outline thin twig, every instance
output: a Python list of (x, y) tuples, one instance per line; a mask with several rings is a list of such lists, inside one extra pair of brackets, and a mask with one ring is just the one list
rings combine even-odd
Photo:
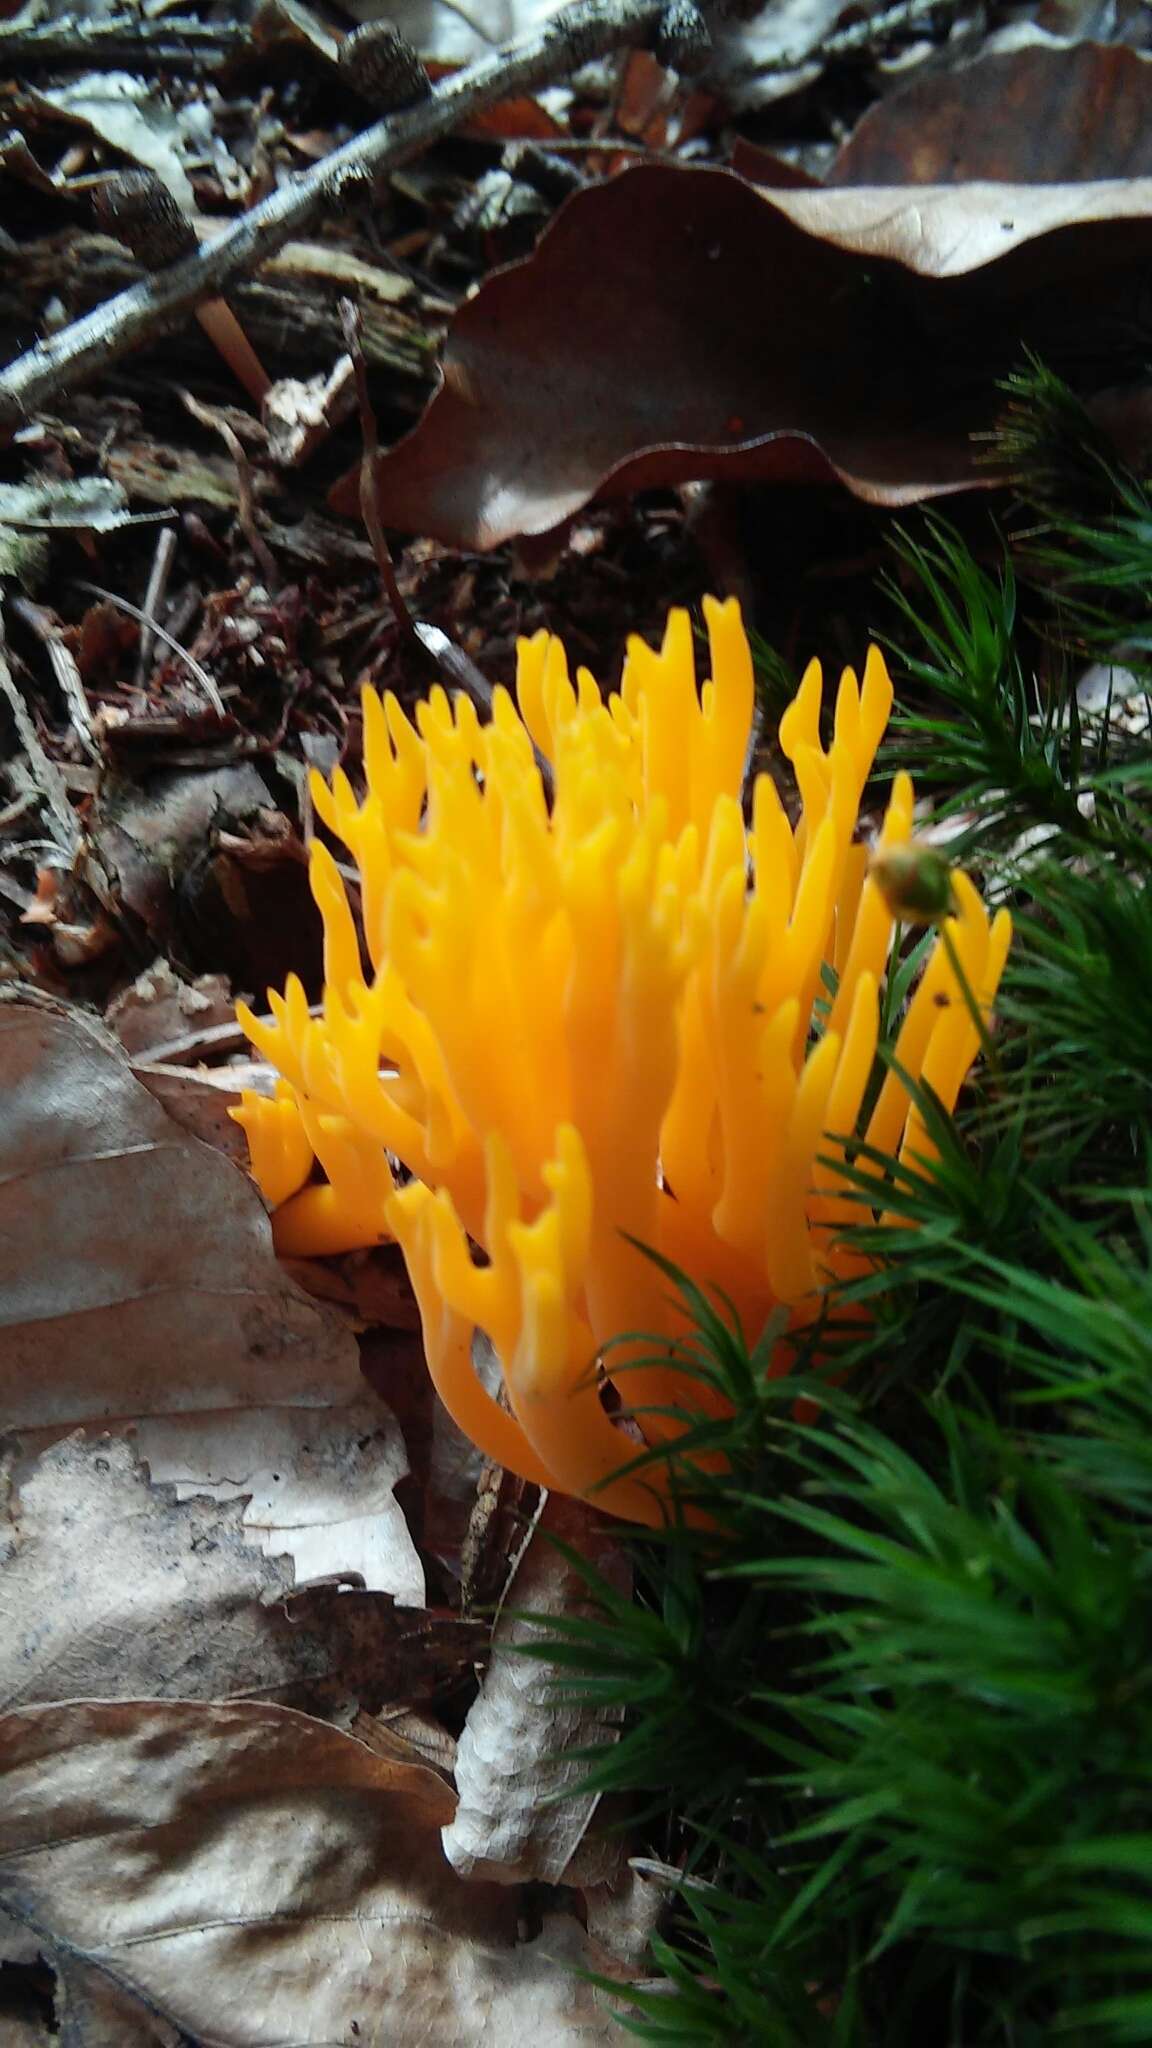
[(139, 608), (126, 599), (102, 587), (81, 580), (77, 586), (119, 609), (142, 625), (146, 625), (185, 665), (200, 685), (211, 706), (221, 719), (227, 719), (227, 710), (214, 680), (200, 664), (155, 618), (149, 617)]
[[(415, 636), (436, 662), (450, 683), (463, 690), (485, 716), (491, 717), (493, 698), (492, 686), (466, 654), (439, 627), (418, 620), (414, 628)], [(552, 765), (533, 741), (533, 752), (546, 795), (550, 801), (554, 792), (554, 782)]]
[(224, 441), (236, 467), (238, 496), (237, 518), (268, 589), (273, 593), (281, 586), (282, 578), (274, 556), (260, 531), (256, 518), (251, 464), (241, 441), (221, 412), (198, 401), (185, 389), (178, 393), (184, 406), (196, 420), (219, 434)]
[(466, 654), (440, 628), (419, 620), (415, 627), (416, 637), (454, 685), (462, 689), (486, 717), (491, 717), (493, 701), (492, 686)]
[(151, 20), (141, 12), (98, 21), (67, 15), (32, 27), (25, 23), (0, 26), (0, 67), (8, 74), (39, 68), (86, 70), (111, 66), (139, 70), (161, 67), (167, 71), (202, 72), (216, 70), (251, 46), (251, 35), (235, 23), (209, 23), (183, 16)]
[[(149, 620), (157, 615), (163, 603), (176, 550), (177, 542), (175, 528), (163, 527), (159, 533), (144, 598), (143, 610)], [(143, 689), (146, 684), (152, 655), (154, 635), (151, 625), (146, 623), (141, 626), (135, 680), (138, 688)]]
[(750, 71), (755, 75), (792, 72), (871, 49), (896, 31), (922, 23), (929, 16), (956, 13), (956, 0), (895, 0), (893, 4), (874, 14), (860, 18), (843, 29), (817, 40), (802, 50), (785, 51), (756, 62)]
[(360, 503), (362, 517), (370, 540), (384, 592), (397, 624), (410, 637), (414, 630), (412, 616), (398, 585), (393, 561), (384, 530), (379, 497), (378, 468), (379, 445), (376, 419), (369, 393), (362, 334), (362, 317), (359, 307), (346, 297), (338, 301), (338, 311), (344, 343), (353, 368), (361, 428)]
[(100, 760), (100, 752), (94, 737), (92, 715), (78, 665), (65, 641), (63, 629), (53, 615), (23, 596), (16, 595), (10, 601), (12, 610), (28, 627), (45, 648), (55, 677), (67, 704), (72, 726), (83, 748), (93, 760)]
[(576, 0), (534, 31), (440, 82), (429, 98), (411, 109), (387, 116), (275, 191), (214, 240), (122, 293), (26, 352), (0, 376), (0, 430), (14, 431), (30, 414), (99, 373), (133, 349), (180, 324), (202, 299), (219, 296), (232, 280), (255, 269), (327, 211), (367, 200), (381, 174), (413, 159), (435, 140), (502, 99), (540, 87), (613, 50), (641, 42), (657, 28), (666, 0)]

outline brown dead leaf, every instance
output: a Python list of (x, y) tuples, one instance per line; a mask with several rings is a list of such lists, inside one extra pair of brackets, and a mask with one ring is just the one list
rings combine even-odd
[(135, 1998), (121, 1989), (97, 1968), (61, 1956), (58, 1966), (56, 2001), (60, 2020), (59, 2048), (184, 2048), (185, 2039), (167, 2022), (147, 2012)]
[[(642, 1967), (668, 1895), (644, 1870), (626, 1864), (613, 1881), (592, 1886), (585, 1890), (584, 1901), (589, 1934), (606, 1952), (623, 1976)], [(607, 1973), (615, 1974), (610, 1964)]]
[(0, 1700), (5, 1708), (64, 1697), (157, 1695), (191, 1698), (277, 1689), (325, 1670), (314, 1639), (294, 1637), (278, 1611), (260, 1603), (292, 1590), (291, 1570), (265, 1556), (243, 1537), (239, 1507), (220, 1508), (203, 1500), (177, 1504), (172, 1489), (154, 1490), (125, 1440), (76, 1436), (49, 1448), (16, 1483), (12, 1476), (19, 1453), (10, 1447), (0, 1461), (0, 1486), (12, 1492), (0, 1530), (3, 1552), (0, 1585)]
[(161, 774), (151, 777), (146, 786), (113, 783), (100, 803), (95, 829), (102, 856), (115, 877), (122, 900), (156, 937), (167, 936), (175, 894), (195, 869), (206, 865), (218, 823), (247, 822), (272, 804), (266, 783), (250, 763), (225, 765), (207, 772)]
[(127, 1051), (137, 1059), (157, 1056), (157, 1049), (182, 1036), (194, 1036), (216, 1026), (235, 1023), (235, 1004), (225, 979), (219, 973), (192, 978), (180, 977), (165, 958), (159, 957), (111, 1004), (105, 1019)]
[[(971, 437), (991, 424), (998, 381), (1032, 344), (1059, 370), (1066, 359), (1071, 308), (1077, 356), (1132, 294), (1152, 247), (1152, 180), (1064, 185), (758, 190), (728, 170), (644, 165), (577, 193), (562, 207), (530, 258), (493, 274), (458, 312), (446, 345), (442, 384), (417, 427), (379, 462), (382, 503), (389, 524), (472, 549), (551, 530), (594, 496), (702, 478), (841, 478), (859, 497), (897, 505), (997, 481)], [(334, 487), (332, 506), (356, 517), (358, 472)]]
[(246, 1531), (240, 1500), (177, 1499), (177, 1489), (151, 1481), (132, 1444), (120, 1437), (75, 1435), (30, 1460), (10, 1441), (0, 1460), (0, 1709), (72, 1697), (206, 1699), (255, 1695), (324, 1710), (429, 1697), (479, 1654), (478, 1624), (401, 1609), (381, 1593), (340, 1593), (331, 1585), (297, 1592), (289, 1558), (273, 1555)]
[(517, 1896), (494, 1885), (461, 1883), (445, 1860), (438, 1835), (452, 1815), (453, 1795), (434, 1771), (384, 1760), (341, 1731), (281, 1707), (144, 1702), (78, 1703), (14, 1712), (0, 1721), (0, 1904), (37, 1931), (50, 1958), (60, 1951), (105, 1979), (121, 1997), (174, 2025), (204, 2048), (318, 2048), (353, 2042), (360, 2048), (461, 2048), (534, 2039), (556, 2048), (606, 2048), (618, 2035), (607, 2010), (569, 1967), (588, 1958), (585, 1935), (574, 1920), (552, 1919), (536, 1942), (516, 1943)]
[(264, 1209), (246, 1174), (170, 1119), (97, 1026), (49, 1010), (0, 1005), (0, 1076), (8, 1112), (0, 1143), (0, 1231), (12, 1263), (0, 1284), (0, 1414), (41, 1443), (71, 1425), (114, 1417), (133, 1418), (153, 1477), (221, 1502), (242, 1499), (245, 1540), (294, 1564), (297, 1585), (343, 1578), (409, 1607), (424, 1605), (424, 1572), (393, 1490), (409, 1469), (405, 1447), (393, 1414), (362, 1380), (350, 1320), (297, 1288), (275, 1259)]
[(627, 1583), (627, 1566), (617, 1541), (585, 1504), (551, 1495), (520, 1559), (493, 1635), (490, 1665), (458, 1739), (455, 1770), (460, 1805), (444, 1836), (445, 1853), (461, 1875), (489, 1877), (505, 1884), (529, 1878), (559, 1883), (588, 1830), (598, 1803), (598, 1796), (556, 1798), (586, 1775), (587, 1764), (571, 1752), (614, 1741), (617, 1733), (615, 1718), (564, 1695), (562, 1670), (554, 1664), (524, 1654), (524, 1646), (541, 1632), (525, 1615), (553, 1617), (589, 1612), (588, 1585), (550, 1538), (558, 1538), (579, 1551), (616, 1584)]
[(247, 1178), (225, 1159), (180, 1130), (135, 1078), (115, 1043), (84, 1017), (26, 1004), (0, 1004), (0, 1236), (6, 1251), (0, 1286), (0, 1411), (9, 1427), (71, 1426), (92, 1419), (258, 1406), (336, 1407), (362, 1393), (355, 1343), (343, 1322), (292, 1285), (277, 1267), (263, 1205)]
[(870, 107), (837, 157), (827, 177), (829, 185), (940, 185), (980, 179), (1018, 183), (1149, 177), (1152, 172), (1152, 60), (1122, 45), (1086, 42), (1064, 47), (1039, 44), (1008, 53), (988, 55), (951, 71), (920, 76)]
[(247, 1172), (249, 1151), (243, 1134), (228, 1113), (242, 1087), (258, 1085), (260, 1078), (255, 1061), (221, 1068), (191, 1067), (148, 1060), (133, 1060), (133, 1072), (174, 1121), (194, 1137), (222, 1153), (241, 1170)]
[(433, 1767), (451, 1783), (454, 1771), (456, 1746), (455, 1740), (440, 1723), (417, 1710), (391, 1707), (386, 1713), (376, 1716), (361, 1712), (354, 1719), (349, 1730), (375, 1753), (393, 1761), (423, 1763)]

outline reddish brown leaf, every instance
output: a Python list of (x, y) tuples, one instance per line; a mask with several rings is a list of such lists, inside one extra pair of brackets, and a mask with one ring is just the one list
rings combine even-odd
[[(1152, 180), (1079, 186), (760, 191), (726, 170), (643, 166), (573, 195), (527, 260), (495, 273), (457, 316), (446, 347), (442, 385), (414, 432), (380, 460), (380, 481), (386, 522), (459, 546), (490, 548), (515, 535), (548, 532), (594, 496), (703, 477), (841, 479), (861, 498), (896, 505), (996, 480), (971, 437), (991, 423), (998, 382), (1030, 342), (1059, 368), (1069, 300), (1095, 320), (1152, 247)], [(335, 509), (356, 517), (359, 477), (350, 473), (332, 492)]]
[[(471, 116), (461, 127), (460, 133), (471, 138), (486, 140), (535, 140), (545, 145), (563, 132), (560, 125), (537, 100), (527, 94), (504, 100)], [(449, 75), (459, 67), (432, 62), (427, 65), (429, 76), (435, 79)]]
[(0, 1290), (0, 1410), (9, 1428), (55, 1428), (105, 1418), (242, 1408), (341, 1406), (362, 1392), (355, 1343), (344, 1323), (287, 1282), (274, 1257), (266, 1215), (253, 1185), (226, 1160), (182, 1131), (134, 1078), (116, 1043), (81, 1012), (60, 1015), (48, 1005), (0, 1004), (0, 1240), (5, 1248)]
[(1039, 45), (985, 57), (950, 72), (925, 74), (872, 106), (837, 157), (827, 180), (832, 185), (948, 184), (977, 178), (1020, 183), (1141, 177), (1152, 174), (1152, 63), (1133, 49), (1089, 42), (1063, 47)]

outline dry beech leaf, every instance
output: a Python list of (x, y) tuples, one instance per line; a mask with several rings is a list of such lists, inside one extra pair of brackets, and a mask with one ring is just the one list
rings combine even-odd
[[(10, 1495), (0, 1514), (0, 1709), (68, 1697), (208, 1699), (249, 1694), (304, 1702), (363, 1699), (378, 1701), (413, 1695), (424, 1651), (428, 1694), (444, 1679), (452, 1633), (430, 1616), (416, 1619), (379, 1594), (341, 1595), (331, 1586), (296, 1595), (289, 1561), (266, 1555), (244, 1530), (240, 1503), (175, 1499), (175, 1489), (151, 1483), (132, 1446), (121, 1438), (75, 1435), (30, 1461), (11, 1445), (0, 1459), (0, 1497)], [(467, 1631), (457, 1623), (459, 1663), (468, 1654)]]
[(424, 1572), (393, 1490), (409, 1469), (399, 1429), (387, 1409), (365, 1390), (365, 1399), (351, 1407), (322, 1413), (296, 1409), (264, 1409), (222, 1416), (147, 1417), (137, 1426), (140, 1449), (154, 1478), (175, 1483), (179, 1499), (207, 1493), (219, 1502), (245, 1498), (241, 1521), (246, 1536), (269, 1556), (291, 1553), (298, 1585), (339, 1575), (357, 1578), (368, 1589), (388, 1592), (401, 1606), (424, 1607)]
[(424, 1572), (393, 1490), (409, 1469), (404, 1444), (391, 1412), (361, 1379), (356, 1344), (347, 1320), (294, 1285), (275, 1259), (264, 1209), (246, 1174), (186, 1133), (135, 1079), (122, 1053), (92, 1025), (39, 1008), (0, 1005), (0, 1082), (7, 1094), (0, 1148), (0, 1231), (11, 1254), (8, 1280), (0, 1285), (0, 1414), (30, 1439), (90, 1420), (133, 1417), (152, 1476), (222, 1501), (246, 1496), (241, 1521), (247, 1543), (293, 1562), (296, 1585), (343, 1577), (408, 1607), (424, 1605)]
[(0, 1719), (0, 1905), (38, 1931), (50, 1960), (56, 1951), (103, 1977), (120, 1997), (180, 2029), (199, 2048), (335, 2048), (473, 2048), (535, 2039), (555, 2048), (609, 2048), (619, 2032), (595, 1993), (572, 1972), (592, 1954), (576, 1921), (555, 1916), (533, 1942), (517, 1943), (518, 1896), (495, 1885), (462, 1883), (444, 1859), (439, 1833), (452, 1815), (453, 1795), (433, 1770), (383, 1760), (346, 1733), (281, 1707), (137, 1701), (75, 1703), (23, 1710)]
[(300, 1677), (306, 1668), (277, 1614), (260, 1606), (262, 1598), (291, 1590), (291, 1573), (244, 1540), (239, 1510), (201, 1501), (181, 1505), (150, 1486), (131, 1448), (121, 1440), (75, 1436), (49, 1448), (17, 1481), (12, 1474), (19, 1452), (10, 1445), (0, 1464), (0, 1487), (11, 1491), (0, 1532), (0, 1701), (4, 1708), (74, 1696), (163, 1696), (210, 1698)]
[(461, 1875), (488, 1877), (507, 1883), (530, 1878), (559, 1883), (583, 1839), (598, 1805), (597, 1795), (556, 1799), (586, 1774), (587, 1764), (571, 1752), (615, 1740), (616, 1720), (565, 1695), (561, 1668), (523, 1653), (523, 1645), (540, 1633), (524, 1615), (559, 1616), (590, 1612), (587, 1584), (550, 1537), (576, 1548), (619, 1586), (626, 1584), (627, 1568), (618, 1542), (585, 1504), (551, 1495), (518, 1563), (493, 1634), (490, 1664), (457, 1743), (456, 1775), (460, 1806), (444, 1836), (445, 1853)]
[[(1032, 344), (1057, 368), (1129, 300), (1152, 251), (1152, 179), (1060, 185), (759, 190), (726, 169), (642, 165), (577, 193), (563, 205), (530, 258), (492, 274), (457, 314), (445, 347), (442, 384), (414, 431), (380, 458), (380, 485), (388, 523), (461, 547), (483, 548), (555, 528), (594, 496), (701, 478), (841, 480), (861, 498), (896, 505), (997, 481), (973, 434), (987, 429), (998, 404), (997, 382)], [(339, 480), (330, 502), (358, 517), (358, 472)]]
[(837, 156), (827, 177), (830, 185), (948, 184), (977, 179), (1020, 183), (1148, 177), (1152, 172), (1152, 64), (1146, 56), (1124, 46), (1086, 42), (1067, 46), (1037, 45), (1006, 53), (990, 54), (945, 73), (929, 72), (894, 91), (869, 109)]
[(195, 214), (197, 204), (186, 166), (204, 147), (203, 123), (194, 106), (176, 107), (150, 83), (127, 72), (88, 73), (64, 85), (38, 91), (24, 90), (23, 105), (77, 126), (154, 173), (161, 179), (185, 213)]
[(61, 2022), (57, 2048), (185, 2048), (185, 2038), (170, 2023), (146, 2011), (138, 2000), (123, 1991), (97, 1968), (63, 1956), (58, 1960), (55, 2002)]
[(207, 1032), (206, 1044), (212, 1043), (212, 1033), (223, 1027), (235, 1028), (235, 1002), (226, 979), (221, 974), (203, 974), (191, 979), (179, 975), (167, 960), (158, 956), (111, 1005), (104, 1020), (128, 1053), (136, 1060), (164, 1058), (163, 1048), (168, 1042), (186, 1040), (193, 1044)]
[(97, 1419), (257, 1406), (331, 1406), (363, 1396), (355, 1342), (343, 1321), (295, 1287), (278, 1268), (262, 1203), (246, 1177), (228, 1161), (181, 1130), (133, 1076), (124, 1055), (94, 1024), (36, 1004), (0, 1004), (0, 1238), (6, 1249), (0, 1289), (0, 1414), (12, 1428), (67, 1427)]
[(355, 21), (364, 22), (385, 17), (397, 27), (425, 59), (435, 59), (446, 65), (460, 65), (491, 54), (493, 48), (514, 38), (531, 32), (558, 11), (564, 0), (484, 0), (483, 10), (444, 5), (442, 0), (389, 0), (386, 7), (381, 0), (350, 0), (345, 12)]
[[(622, 1975), (643, 1967), (668, 1897), (667, 1889), (657, 1884), (646, 1870), (626, 1863), (613, 1881), (591, 1886), (583, 1892), (588, 1931)], [(608, 1964), (608, 1973), (613, 1974), (612, 1964)]]
[(242, 1088), (253, 1087), (268, 1092), (264, 1085), (267, 1069), (262, 1062), (233, 1063), (225, 1067), (191, 1067), (133, 1057), (132, 1073), (164, 1109), (172, 1121), (198, 1140), (218, 1151), (247, 1174), (249, 1152), (244, 1134), (229, 1114)]
[(0, 528), (31, 531), (61, 531), (110, 532), (120, 527), (151, 522), (164, 515), (153, 513), (141, 515), (131, 513), (124, 488), (105, 476), (70, 480), (52, 479), (0, 484)]

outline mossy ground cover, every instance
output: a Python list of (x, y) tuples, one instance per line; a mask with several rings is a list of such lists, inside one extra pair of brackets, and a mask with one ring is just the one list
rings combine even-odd
[[(795, 1374), (770, 1377), (775, 1329), (751, 1352), (718, 1303), (685, 1287), (693, 1321), (685, 1362), (729, 1394), (735, 1414), (681, 1439), (679, 1477), (713, 1525), (631, 1535), (639, 1592), (631, 1603), (600, 1586), (600, 1619), (553, 1630), (545, 1647), (580, 1692), (625, 1710), (623, 1739), (587, 1760), (593, 1782), (627, 1795), (671, 1888), (651, 1985), (627, 2021), (644, 2039), (708, 2043), (851, 2044), (1142, 2042), (1152, 2038), (1152, 818), (1146, 665), (1152, 640), (1152, 498), (1142, 479), (1119, 468), (1063, 386), (1034, 364), (1012, 382), (1002, 432), (1019, 470), (1019, 500), (980, 559), (944, 519), (909, 520), (876, 604), (887, 622), (901, 708), (887, 765), (910, 767), (955, 834), (949, 847), (1013, 913), (1016, 931), (990, 1046), (953, 1119), (920, 1092), (940, 1158), (927, 1170), (857, 1150), (862, 1270), (828, 1305)], [(1102, 696), (1077, 689), (1090, 663), (1114, 666)], [(722, 1452), (720, 1473), (702, 1481), (693, 1453)], [(911, 973), (918, 931), (899, 939)]]

